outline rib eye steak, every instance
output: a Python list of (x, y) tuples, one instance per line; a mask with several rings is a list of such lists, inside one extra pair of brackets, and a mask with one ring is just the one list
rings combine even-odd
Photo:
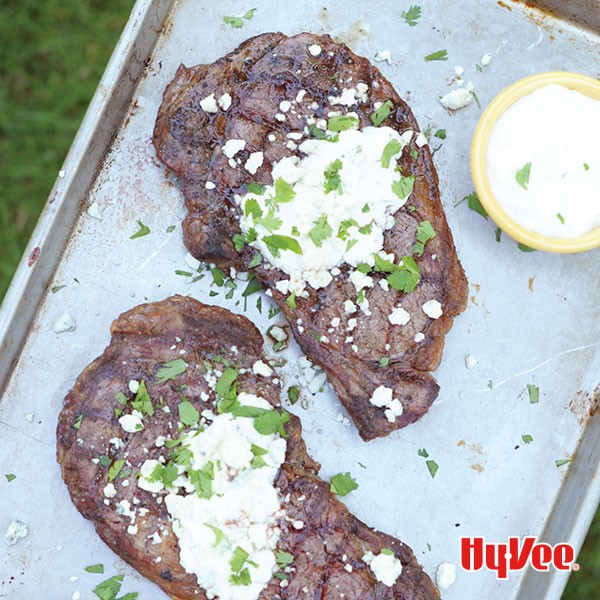
[[(429, 373), (439, 365), (446, 334), (467, 303), (467, 281), (460, 265), (439, 197), (438, 180), (429, 149), (412, 112), (376, 67), (326, 35), (266, 33), (250, 39), (215, 63), (179, 69), (165, 91), (154, 130), (153, 143), (162, 162), (181, 177), (188, 214), (183, 222), (184, 240), (193, 257), (226, 268), (250, 270), (281, 308), (305, 354), (324, 368), (338, 396), (355, 423), (362, 438), (369, 441), (413, 422), (426, 413), (439, 391), (438, 385)], [(306, 285), (301, 294), (290, 294), (283, 283), (294, 278), (274, 265), (276, 256), (298, 259), (299, 244), (292, 237), (300, 233), (292, 222), (291, 236), (270, 235), (270, 254), (257, 258), (256, 230), (241, 229), (240, 222), (266, 214), (265, 202), (282, 208), (292, 194), (260, 199), (266, 187), (279, 194), (273, 175), (274, 166), (306, 158), (308, 144), (339, 142), (350, 125), (363, 132), (376, 125), (393, 130), (390, 141), (399, 153), (381, 161), (402, 175), (396, 183), (405, 198), (382, 233), (382, 246), (375, 264), (352, 265), (342, 261), (326, 274), (330, 283), (324, 287)], [(368, 205), (334, 231), (325, 219), (317, 219), (310, 233), (316, 254), (327, 255), (323, 241), (345, 240), (365, 210), (374, 209)], [(334, 160), (324, 172), (325, 202), (342, 204), (345, 178), (353, 173)], [(367, 223), (358, 231), (371, 234), (372, 224)], [(358, 286), (353, 274), (367, 275)], [(374, 187), (382, 170), (371, 176)]]
[[(394, 538), (370, 528), (353, 516), (318, 476), (319, 465), (307, 455), (298, 418), (281, 409), (279, 380), (261, 355), (262, 336), (248, 320), (220, 308), (206, 306), (190, 298), (174, 296), (162, 301), (139, 306), (119, 316), (111, 326), (112, 339), (107, 349), (82, 372), (66, 399), (57, 427), (58, 459), (73, 502), (84, 517), (92, 520), (100, 537), (120, 556), (176, 600), (216, 597), (225, 598), (293, 599), (320, 598), (430, 600), (440, 598), (436, 588), (418, 564), (410, 548)], [(236, 434), (220, 440), (218, 460), (193, 474), (190, 465), (197, 457), (185, 440), (204, 440), (203, 452), (209, 445), (217, 424), (226, 425), (236, 422), (250, 423), (250, 432), (267, 442), (269, 437), (286, 442), (281, 464), (271, 477), (279, 506), (267, 534), (278, 536), (267, 555), (272, 564), (263, 585), (250, 594), (260, 561), (245, 544), (235, 549), (230, 559), (234, 536), (249, 535), (243, 521), (228, 518), (217, 527), (214, 522), (194, 522), (185, 535), (197, 536), (194, 544), (209, 543), (195, 558), (216, 578), (223, 564), (210, 563), (209, 552), (222, 551), (228, 576), (224, 588), (203, 589), (194, 575), (184, 569), (183, 516), (172, 514), (173, 505), (187, 501), (220, 507), (213, 515), (225, 514), (232, 501), (230, 485), (235, 487), (245, 475), (268, 472), (272, 452), (252, 446), (253, 461), (249, 467), (232, 470), (220, 481), (223, 467), (244, 453)], [(374, 556), (402, 568), (391, 574), (375, 564)], [(242, 500), (252, 497), (252, 490), (240, 487)], [(240, 404), (242, 396), (254, 399), (254, 406)], [(270, 410), (256, 408), (259, 396)], [(268, 434), (259, 425), (275, 424)]]

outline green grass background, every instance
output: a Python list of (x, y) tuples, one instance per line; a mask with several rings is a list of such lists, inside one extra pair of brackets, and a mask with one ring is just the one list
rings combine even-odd
[[(133, 5), (133, 0), (0, 0), (0, 301), (3, 296), (93, 93)], [(571, 577), (562, 600), (600, 600), (600, 511), (596, 517), (578, 560), (582, 569)]]

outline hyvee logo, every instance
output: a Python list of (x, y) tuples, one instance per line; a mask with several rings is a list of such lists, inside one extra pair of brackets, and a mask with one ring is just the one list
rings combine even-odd
[(526, 536), (522, 541), (517, 537), (508, 537), (508, 543), (486, 543), (484, 537), (461, 537), (461, 567), (468, 571), (478, 571), (484, 567), (491, 571), (495, 571), (497, 579), (507, 579), (509, 571), (518, 571), (524, 569), (529, 563), (536, 571), (549, 571), (551, 567), (561, 571), (578, 570), (580, 566), (575, 562), (575, 550), (570, 544), (560, 543), (554, 546), (544, 543), (537, 543), (534, 536)]

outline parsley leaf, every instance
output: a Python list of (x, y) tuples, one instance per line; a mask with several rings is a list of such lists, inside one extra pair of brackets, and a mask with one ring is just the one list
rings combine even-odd
[(250, 20), (254, 15), (257, 9), (253, 8), (240, 17), (228, 16), (223, 17), (223, 22), (229, 25), (233, 28), (242, 28), (244, 24), (244, 20)]
[(251, 215), (255, 221), (262, 217), (262, 210), (259, 205), (258, 201), (254, 198), (249, 198), (251, 199), (246, 200), (244, 204), (244, 213), (246, 217)]
[(15, 479), (16, 479), (16, 475), (12, 474), (5, 474), (6, 481), (10, 483), (11, 482)]
[(288, 394), (288, 399), (293, 406), (297, 401), (298, 401), (300, 393), (300, 389), (296, 386), (293, 385), (288, 388), (287, 396)]
[(420, 258), (423, 254), (426, 243), (432, 239), (436, 238), (436, 233), (431, 224), (430, 221), (427, 220), (420, 223), (417, 227), (416, 242), (413, 247), (413, 253)]
[(475, 212), (480, 215), (487, 220), (488, 216), (487, 212), (481, 203), (476, 192), (473, 192), (467, 196), (463, 198), (463, 202), (467, 198), (469, 209)]
[(279, 433), (283, 438), (287, 438), (288, 436), (284, 426), (289, 420), (290, 416), (288, 412), (283, 409), (280, 414), (277, 410), (269, 410), (255, 419), (254, 424), (256, 430), (263, 435), (267, 435), (275, 433)]
[[(238, 371), (231, 367), (227, 367), (217, 382), (215, 389), (215, 393), (220, 400), (227, 400), (233, 395), (235, 398), (235, 389), (233, 385), (238, 376)], [(224, 412), (220, 406), (218, 406), (219, 413)]]
[(118, 575), (110, 578), (99, 584), (94, 588), (93, 593), (101, 600), (115, 600), (116, 596), (119, 592), (121, 588), (124, 576), (122, 575)]
[(358, 118), (350, 115), (336, 115), (328, 119), (327, 129), (330, 131), (337, 132), (345, 130), (352, 129), (358, 127)]
[(401, 13), (401, 18), (403, 18), (408, 25), (412, 27), (416, 25), (418, 20), (421, 16), (421, 7), (417, 5), (412, 5), (408, 10)]
[(533, 441), (533, 437), (529, 434), (523, 434), (521, 437), (524, 443), (527, 444), (531, 443)]
[(239, 573), (242, 569), (244, 565), (250, 554), (244, 550), (239, 546), (237, 546), (234, 551), (233, 556), (230, 561), (230, 566), (233, 573)]
[(151, 231), (149, 227), (142, 223), (142, 221), (138, 219), (137, 222), (140, 228), (137, 232), (130, 236), (130, 239), (134, 239), (148, 235)]
[(533, 384), (527, 384), (527, 389), (529, 397), (529, 400), (531, 404), (535, 404), (539, 402), (539, 396), (540, 392), (539, 387)]
[(224, 537), (224, 532), (219, 528), (213, 525), (208, 523), (204, 523), (204, 525), (210, 529), (212, 530), (215, 535), (216, 539), (214, 545), (213, 543), (213, 547), (215, 547), (221, 542)]
[(392, 191), (402, 200), (408, 197), (409, 194), (412, 193), (414, 185), (415, 177), (411, 175), (412, 176), (402, 176), (400, 180), (392, 182)]
[(103, 564), (96, 564), (84, 568), (85, 571), (90, 573), (99, 574), (103, 574), (104, 572), (104, 568)]
[(320, 248), (325, 240), (332, 236), (333, 231), (329, 224), (328, 224), (326, 215), (322, 215), (315, 223), (309, 232), (309, 236), (315, 245)]
[(390, 100), (386, 100), (381, 106), (372, 113), (370, 117), (372, 122), (374, 126), (379, 126), (391, 113), (394, 108), (393, 104)]
[[(199, 497), (209, 499), (212, 497), (212, 482), (214, 478), (214, 463), (210, 461), (200, 469), (196, 470), (189, 470), (188, 475), (190, 482), (194, 487)], [(215, 545), (220, 541), (219, 539)]]
[(434, 478), (439, 468), (438, 464), (433, 460), (427, 460), (426, 463), (428, 469), (432, 478)]
[(387, 548), (382, 548), (380, 552), (380, 554), (392, 556), (394, 556), (394, 552), (391, 549)]
[(267, 215), (262, 218), (254, 220), (256, 223), (261, 225), (270, 232), (272, 233), (278, 229), (279, 229), (282, 224), (282, 220), (276, 216), (274, 210), (270, 209), (267, 214)]
[(200, 418), (200, 414), (198, 410), (187, 399), (183, 399), (178, 406), (178, 410), (179, 420), (183, 425), (190, 426), (197, 424)]
[(338, 230), (337, 237), (343, 241), (345, 241), (349, 236), (348, 230), (352, 227), (360, 227), (357, 221), (353, 219), (348, 219), (343, 221), (342, 221)]
[(295, 309), (297, 308), (296, 300), (296, 296), (295, 293), (291, 293), (286, 299), (286, 303), (290, 308)]
[(252, 444), (251, 446), (251, 450), (254, 458), (251, 461), (251, 467), (255, 468), (259, 468), (265, 466), (266, 466), (266, 462), (262, 457), (267, 454), (267, 450), (259, 446)]
[(259, 184), (255, 183), (250, 183), (245, 185), (245, 187), (248, 193), (251, 193), (257, 195), (263, 195), (265, 191), (265, 187)]
[(389, 168), (390, 162), (392, 157), (400, 152), (402, 148), (402, 146), (400, 142), (394, 139), (393, 139), (388, 142), (384, 148), (381, 159), (381, 164), (383, 168)]
[(429, 456), (429, 455), (425, 448), (418, 450), (418, 455), (421, 457), (428, 458)]
[(276, 550), (275, 554), (276, 560), (277, 565), (282, 569), (292, 564), (294, 560), (294, 556), (291, 553), (280, 550)]
[(434, 136), (442, 140), (445, 140), (446, 138), (446, 130), (444, 129), (438, 129), (434, 134)]
[(343, 166), (341, 159), (337, 159), (329, 164), (324, 173), (325, 180), (324, 189), (325, 195), (332, 191), (338, 191), (339, 194), (343, 193), (341, 178), (339, 172)]
[(517, 182), (523, 189), (528, 190), (528, 186), (530, 177), (531, 166), (531, 162), (527, 162), (521, 169), (517, 170), (516, 175), (515, 173), (515, 178)]
[(137, 410), (141, 413), (147, 415), (151, 417), (154, 413), (154, 409), (150, 398), (144, 381), (142, 380), (139, 384), (138, 390), (134, 399), (131, 403), (132, 407)]
[(286, 203), (290, 201), (295, 197), (296, 193), (291, 185), (286, 182), (285, 180), (280, 177), (275, 182), (275, 198), (272, 200), (276, 203)]
[(110, 467), (108, 473), (108, 481), (112, 481), (118, 476), (126, 462), (125, 459), (119, 459), (114, 462)]
[(411, 293), (419, 282), (420, 280), (420, 272), (418, 266), (412, 257), (405, 256), (395, 270), (387, 278), (389, 285), (393, 288), (404, 292), (405, 293)]
[(183, 359), (179, 358), (163, 364), (161, 368), (156, 372), (157, 383), (161, 384), (168, 380), (172, 380), (186, 371), (188, 364)]
[(349, 472), (341, 473), (334, 476), (330, 479), (330, 488), (332, 492), (340, 496), (344, 496), (351, 492), (359, 487), (355, 479), (351, 476)]
[(262, 238), (262, 240), (267, 246), (273, 256), (279, 256), (279, 250), (289, 250), (297, 254), (302, 254), (302, 250), (298, 241), (291, 237), (283, 235), (273, 234)]
[(425, 62), (426, 61), (446, 61), (448, 58), (447, 54), (447, 50), (439, 50), (424, 57)]

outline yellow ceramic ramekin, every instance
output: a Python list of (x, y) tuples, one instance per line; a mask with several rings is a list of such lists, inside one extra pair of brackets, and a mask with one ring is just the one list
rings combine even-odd
[(475, 130), (471, 148), (471, 173), (476, 191), (483, 206), (493, 221), (505, 232), (519, 242), (535, 249), (558, 253), (573, 253), (585, 251), (600, 246), (600, 226), (582, 236), (571, 238), (565, 238), (542, 235), (529, 230), (518, 223), (505, 212), (494, 196), (488, 180), (486, 161), (487, 149), (492, 131), (501, 115), (517, 101), (539, 88), (549, 84), (555, 84), (576, 90), (596, 100), (600, 100), (600, 81), (584, 75), (568, 72), (545, 72), (521, 79), (503, 90), (489, 105), (484, 112)]

